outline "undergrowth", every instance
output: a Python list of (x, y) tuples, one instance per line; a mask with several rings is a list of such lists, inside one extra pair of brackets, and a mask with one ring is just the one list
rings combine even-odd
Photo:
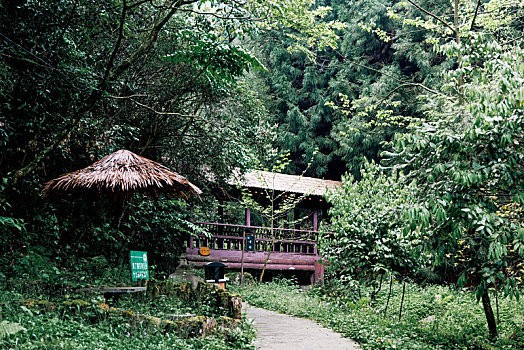
[(313, 319), (334, 330), (358, 342), (365, 349), (524, 349), (523, 329), (524, 325), (524, 304), (515, 300), (499, 300), (500, 322), (498, 326), (500, 333), (497, 342), (490, 342), (487, 338), (487, 328), (481, 305), (476, 303), (472, 294), (467, 291), (460, 291), (444, 286), (431, 286), (421, 287), (414, 284), (407, 284), (401, 320), (399, 322), (399, 313), (402, 290), (402, 284), (394, 283), (390, 302), (386, 314), (387, 288), (379, 293), (373, 303), (370, 298), (371, 291), (362, 289), (361, 297), (354, 301), (344, 300), (332, 295), (327, 295), (322, 288), (305, 290), (285, 280), (272, 282), (238, 289), (244, 299), (252, 305), (295, 316)]
[[(115, 267), (110, 267), (103, 258), (95, 258), (76, 261), (67, 268), (43, 256), (35, 254), (19, 260), (15, 270), (2, 269), (0, 275), (0, 305), (0, 348), (6, 349), (182, 349), (254, 349), (253, 342), (255, 332), (250, 322), (243, 320), (238, 327), (231, 329), (225, 328), (205, 337), (184, 338), (174, 333), (152, 327), (143, 322), (115, 313), (107, 312), (107, 304), (105, 309), (97, 306), (107, 303), (102, 294), (77, 294), (77, 288), (123, 285), (131, 285), (129, 271), (121, 270)], [(109, 306), (162, 319), (168, 319), (170, 314), (191, 314), (217, 317), (221, 315), (205, 297), (198, 304), (194, 302), (184, 302), (177, 298), (160, 295), (150, 299), (142, 295), (135, 294), (121, 297), (117, 300), (109, 300)], [(44, 302), (40, 307), (34, 306), (39, 300)]]

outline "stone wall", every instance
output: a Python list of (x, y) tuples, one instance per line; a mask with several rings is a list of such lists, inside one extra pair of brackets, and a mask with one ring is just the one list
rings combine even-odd
[(184, 301), (198, 303), (206, 299), (207, 300), (211, 296), (214, 301), (214, 305), (217, 310), (224, 310), (224, 315), (236, 319), (241, 319), (242, 313), (242, 301), (240, 295), (230, 293), (214, 284), (207, 283), (200, 281), (197, 283), (188, 282), (179, 284), (168, 281), (149, 281), (146, 294), (148, 298), (153, 298), (161, 295), (165, 295), (169, 297), (177, 297)]
[(242, 301), (239, 295), (232, 294), (216, 285), (203, 282), (194, 283), (190, 282), (184, 283), (174, 283), (170, 281), (149, 281), (145, 297), (146, 301), (162, 295), (179, 298), (184, 301), (197, 304), (204, 301), (212, 301), (214, 307), (218, 312), (222, 311), (222, 315), (218, 314), (218, 317), (214, 317), (191, 315), (176, 315), (171, 319), (163, 319), (149, 315), (140, 314), (135, 311), (112, 307), (106, 303), (99, 303), (95, 304), (79, 299), (65, 301), (61, 303), (55, 303), (44, 300), (38, 300), (32, 299), (20, 300), (21, 304), (29, 308), (37, 308), (42, 312), (52, 312), (61, 306), (73, 313), (87, 313), (91, 310), (96, 310), (105, 314), (119, 315), (129, 320), (133, 323), (139, 323), (147, 327), (152, 327), (167, 332), (172, 332), (182, 337), (203, 337), (227, 329), (234, 329), (240, 325), (242, 314)]

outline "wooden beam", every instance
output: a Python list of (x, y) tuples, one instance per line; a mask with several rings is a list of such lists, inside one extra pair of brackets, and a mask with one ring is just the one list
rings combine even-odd
[[(285, 270), (290, 271), (315, 271), (315, 265), (303, 265), (281, 264), (272, 264), (268, 263), (266, 267), (267, 270), (277, 270), (281, 271)], [(264, 265), (263, 263), (244, 263), (244, 268), (251, 269), (262, 269)], [(227, 268), (241, 268), (241, 263), (236, 262), (226, 262)], [(195, 265), (200, 266), (207, 264), (207, 262), (193, 262)]]
[[(241, 262), (238, 255), (236, 256), (232, 255), (226, 256), (217, 256), (213, 250), (209, 256), (201, 256), (192, 252), (186, 255), (186, 259), (190, 262), (208, 262), (219, 261), (229, 265), (229, 263), (237, 263)], [(275, 265), (290, 265), (294, 266), (301, 265), (306, 265), (315, 267), (318, 263), (318, 257), (314, 258), (309, 256), (302, 257), (297, 254), (292, 258), (286, 258), (270, 259), (269, 263)], [(265, 257), (260, 254), (254, 255), (246, 253), (245, 259), (245, 263), (259, 264), (263, 265), (265, 261)]]
[(241, 233), (241, 229), (246, 227), (250, 227), (252, 229), (272, 230), (281, 231), (285, 233), (316, 233), (315, 231), (311, 230), (304, 230), (294, 229), (280, 228), (276, 227), (276, 228), (265, 227), (259, 226), (245, 225), (225, 224), (221, 223), (203, 222), (195, 221), (194, 223), (199, 225), (220, 226), (226, 226), (230, 228), (238, 228)]

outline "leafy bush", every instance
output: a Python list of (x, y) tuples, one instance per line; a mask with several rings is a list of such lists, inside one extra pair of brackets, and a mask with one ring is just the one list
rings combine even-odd
[(394, 173), (389, 175), (375, 164), (366, 162), (362, 170), (362, 180), (356, 181), (350, 174), (342, 178), (342, 188), (331, 193), (327, 196), (328, 202), (333, 205), (329, 212), (331, 217), (331, 225), (324, 227), (320, 239), (320, 246), (321, 254), (329, 263), (329, 268), (338, 274), (360, 279), (389, 271), (396, 271), (403, 274), (412, 273), (414, 269), (424, 265), (418, 247), (420, 243), (420, 231), (414, 230), (406, 232), (407, 223), (402, 217), (403, 209), (413, 204), (415, 187), (411, 184), (404, 184), (404, 178), (402, 174)]
[(498, 336), (490, 298), (490, 288), (516, 298), (522, 293), (519, 289), (524, 278), (524, 270), (521, 263), (524, 258), (524, 231), (522, 209), (524, 202), (524, 177), (522, 136), (524, 132), (524, 92), (522, 88), (524, 53), (521, 49), (511, 50), (480, 34), (463, 47), (459, 45), (445, 45), (441, 49), (450, 55), (463, 56), (463, 60), (456, 71), (448, 72), (446, 81), (452, 86), (459, 81), (457, 89), (460, 93), (457, 99), (443, 99), (441, 108), (429, 111), (430, 120), (413, 129), (409, 134), (397, 135), (391, 143), (393, 152), (387, 153), (394, 168), (405, 169), (409, 181), (417, 181), (416, 204), (407, 210), (404, 217), (409, 223), (410, 231), (415, 228), (424, 232), (423, 243), (430, 262), (439, 268), (438, 272), (461, 286), (473, 286), (477, 300), (482, 300), (491, 338)]

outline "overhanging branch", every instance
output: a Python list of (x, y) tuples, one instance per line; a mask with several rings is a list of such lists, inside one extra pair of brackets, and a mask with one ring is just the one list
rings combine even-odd
[(453, 33), (455, 33), (455, 29), (449, 24), (441, 18), (438, 16), (434, 14), (423, 8), (411, 0), (407, 0), (408, 2), (421, 11), (426, 14), (435, 19), (446, 27), (450, 29)]

